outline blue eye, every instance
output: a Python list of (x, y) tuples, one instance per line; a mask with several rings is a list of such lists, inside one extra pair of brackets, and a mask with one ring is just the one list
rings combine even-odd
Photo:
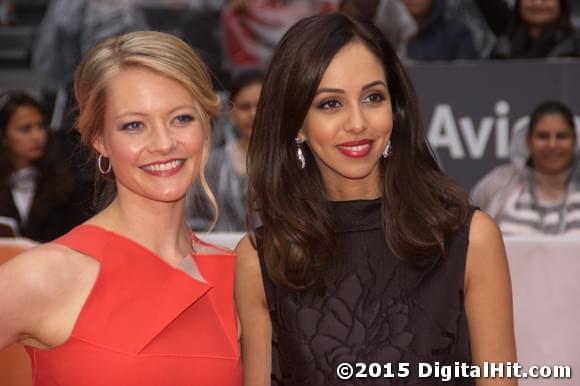
[(373, 93), (364, 98), (363, 102), (366, 103), (376, 104), (381, 102), (385, 100), (386, 99), (384, 95), (380, 93)]
[(330, 99), (332, 100), (327, 100), (322, 102), (317, 106), (319, 109), (323, 109), (328, 110), (337, 109), (341, 107), (342, 105), (339, 101), (335, 99)]
[(175, 119), (178, 124), (186, 124), (194, 121), (196, 119), (191, 115), (187, 114), (184, 114), (177, 116)]
[(132, 122), (127, 123), (123, 125), (122, 126), (122, 130), (127, 130), (132, 131), (140, 129), (144, 127), (143, 123), (138, 121), (134, 121)]

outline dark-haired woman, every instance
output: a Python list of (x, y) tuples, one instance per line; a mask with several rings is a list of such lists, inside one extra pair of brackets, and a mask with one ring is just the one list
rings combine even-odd
[[(363, 379), (340, 372), (339, 363), (350, 363), (368, 384), (442, 384), (438, 376), (420, 378), (420, 363), (430, 366), (514, 361), (515, 357), (510, 280), (503, 243), (498, 228), (488, 216), (470, 207), (467, 195), (438, 169), (421, 126), (413, 87), (393, 49), (374, 26), (339, 14), (306, 18), (292, 27), (277, 46), (264, 82), (249, 153), (249, 200), (264, 225), (239, 243), (236, 288), (237, 304), (243, 327), (242, 349), (246, 385), (309, 385), (360, 384)], [(381, 378), (374, 378), (357, 362), (380, 365)], [(453, 378), (451, 384), (487, 384), (488, 379)], [(514, 385), (514, 379), (494, 380), (496, 385)], [(338, 372), (349, 381), (338, 379)]]
[(577, 139), (580, 128), (575, 128), (574, 115), (566, 105), (557, 101), (546, 101), (537, 106), (532, 113), (528, 127), (515, 133), (512, 139), (512, 162), (495, 168), (476, 185), (472, 193), (474, 203), (496, 219), (504, 234), (521, 235), (543, 234), (547, 235), (580, 234), (580, 170), (578, 166), (579, 153)]
[(491, 57), (501, 59), (521, 59), (555, 57), (580, 57), (580, 32), (575, 30), (572, 24), (571, 19), (569, 0), (516, 0), (513, 11), (503, 0), (475, 0), (492, 30), (498, 38), (496, 45), (492, 52)]
[(2, 149), (0, 153), (0, 216), (12, 218), (18, 226), (17, 234), (41, 242), (49, 241), (65, 233), (84, 219), (79, 207), (73, 203), (80, 202), (80, 197), (74, 197), (74, 184), (70, 173), (64, 161), (60, 159), (50, 141), (42, 105), (26, 93), (18, 92), (7, 92), (0, 96), (0, 141)]
[(229, 114), (229, 119), (223, 126), (224, 131), (231, 134), (226, 136), (226, 143), (216, 149), (212, 150), (209, 156), (205, 172), (207, 181), (217, 203), (217, 213), (213, 208), (199, 181), (188, 191), (188, 202), (187, 207), (188, 221), (194, 230), (201, 230), (206, 231), (210, 228), (215, 217), (216, 221), (212, 229), (216, 231), (227, 232), (243, 232), (246, 228), (246, 195), (248, 179), (246, 169), (246, 159), (258, 101), (263, 80), (263, 73), (259, 71), (251, 71), (239, 75), (233, 80), (230, 95), (231, 110)]

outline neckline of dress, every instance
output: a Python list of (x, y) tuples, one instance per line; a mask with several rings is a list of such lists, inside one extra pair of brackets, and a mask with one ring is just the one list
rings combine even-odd
[[(88, 227), (115, 238), (121, 241), (143, 251), (148, 255), (161, 263), (171, 269), (179, 271), (184, 271), (179, 268), (180, 263), (185, 259), (192, 258), (197, 266), (200, 267), (195, 258), (196, 255), (195, 250), (185, 255), (181, 261), (175, 266), (172, 265), (159, 255), (147, 247), (132, 239), (122, 234), (99, 225), (91, 223), (84, 223), (78, 227)], [(192, 232), (191, 235), (193, 243), (200, 243), (201, 241)]]
[(382, 197), (375, 199), (362, 199), (346, 201), (328, 201), (329, 211), (334, 222), (336, 232), (348, 232), (374, 230), (382, 228)]

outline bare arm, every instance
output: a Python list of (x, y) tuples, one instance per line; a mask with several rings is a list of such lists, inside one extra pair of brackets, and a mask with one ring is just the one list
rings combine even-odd
[(78, 314), (96, 277), (98, 270), (98, 263), (89, 258), (81, 259), (73, 259), (64, 247), (47, 244), (25, 252), (0, 265), (0, 348), (19, 341), (27, 345), (42, 348), (54, 347), (65, 342), (69, 337)]
[(260, 266), (257, 253), (250, 241), (249, 236), (245, 236), (237, 246), (236, 251), (238, 257), (236, 269), (235, 290), (235, 299), (242, 326), (242, 333), (241, 344), (245, 386), (269, 386), (271, 370), (271, 345), (272, 329), (261, 274)]
[[(465, 286), (465, 306), (469, 326), (473, 364), (482, 365), (484, 361), (491, 362), (516, 362), (516, 354), (513, 321), (513, 312), (510, 276), (505, 249), (500, 231), (494, 221), (487, 215), (480, 211), (476, 211), (472, 221), (469, 236), (469, 245), (467, 255)], [(495, 385), (510, 386), (517, 385), (517, 379), (497, 378), (482, 379), (475, 383), (479, 386)]]

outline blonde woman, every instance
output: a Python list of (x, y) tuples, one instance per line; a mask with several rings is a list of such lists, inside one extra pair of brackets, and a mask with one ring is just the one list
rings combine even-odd
[(17, 341), (24, 344), (31, 355), (35, 385), (237, 385), (241, 383), (240, 359), (237, 338), (237, 325), (232, 293), (235, 258), (233, 254), (203, 243), (191, 234), (184, 218), (184, 197), (188, 188), (198, 176), (204, 181), (202, 173), (208, 149), (209, 121), (218, 109), (219, 101), (212, 90), (211, 81), (204, 64), (185, 42), (166, 34), (154, 32), (135, 32), (102, 42), (87, 55), (76, 72), (75, 91), (80, 110), (78, 126), (85, 143), (95, 151), (98, 170), (109, 181), (111, 195), (105, 208), (95, 216), (56, 241), (26, 252), (0, 267), (0, 348)]

